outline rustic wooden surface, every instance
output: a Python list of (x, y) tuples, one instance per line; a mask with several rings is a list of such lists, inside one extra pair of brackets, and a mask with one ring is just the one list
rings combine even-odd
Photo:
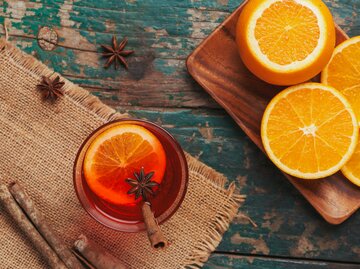
[[(360, 268), (360, 212), (356, 214), (340, 226), (333, 226), (326, 223), (226, 114), (189, 76), (185, 67), (185, 60), (188, 54), (227, 16), (240, 4), (241, 0), (129, 0), (116, 1), (94, 0), (64, 1), (57, 0), (29, 1), (0, 0), (0, 24), (6, 18), (9, 22), (10, 41), (42, 61), (74, 82), (79, 84), (101, 98), (103, 102), (121, 111), (127, 111), (138, 117), (144, 117), (162, 124), (176, 136), (185, 149), (203, 161), (236, 181), (241, 192), (249, 196), (240, 211), (251, 217), (259, 227), (254, 227), (240, 214), (233, 222), (220, 245), (207, 263), (205, 268), (256, 268), (262, 269), (293, 268), (316, 269), (320, 268), (343, 269)], [(113, 32), (119, 37), (129, 36), (128, 48), (136, 49), (136, 54), (129, 57), (130, 71), (101, 68), (105, 61), (101, 56), (100, 44), (110, 42)], [(326, 0), (326, 4), (330, 7), (338, 24), (351, 36), (360, 35), (360, 20), (358, 16), (360, 5), (359, 0)], [(41, 26), (52, 26), (59, 34), (59, 46), (52, 52), (43, 51), (38, 45), (36, 37)], [(0, 26), (0, 35), (5, 34)]]

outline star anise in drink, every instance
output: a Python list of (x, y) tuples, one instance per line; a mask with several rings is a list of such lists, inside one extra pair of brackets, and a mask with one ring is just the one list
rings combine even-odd
[(148, 201), (148, 195), (154, 195), (155, 193), (152, 188), (159, 186), (159, 183), (150, 180), (154, 176), (154, 172), (150, 172), (147, 174), (145, 174), (144, 167), (142, 167), (139, 172), (134, 172), (134, 175), (135, 179), (129, 178), (128, 177), (125, 181), (129, 184), (133, 187), (126, 193), (130, 194), (128, 195), (135, 194), (135, 199), (137, 199), (141, 196), (144, 201)]
[(126, 57), (135, 52), (132, 50), (124, 50), (124, 49), (127, 44), (128, 40), (126, 37), (119, 43), (121, 44), (117, 44), (117, 40), (115, 34), (112, 38), (112, 46), (105, 45), (101, 45), (104, 49), (106, 52), (103, 53), (103, 56), (109, 58), (104, 66), (106, 68), (107, 68), (114, 63), (114, 66), (116, 70), (120, 64), (120, 63), (127, 69), (128, 69), (128, 65), (125, 58)]
[(63, 95), (64, 94), (63, 89), (62, 89), (65, 83), (60, 81), (60, 77), (58, 76), (53, 80), (52, 81), (49, 77), (43, 76), (42, 78), (42, 82), (35, 87), (42, 92), (42, 95), (45, 100), (47, 99), (53, 102), (59, 97)]

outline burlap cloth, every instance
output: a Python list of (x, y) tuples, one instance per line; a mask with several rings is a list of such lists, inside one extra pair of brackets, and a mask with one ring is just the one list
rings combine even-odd
[[(182, 205), (175, 215), (161, 227), (172, 245), (165, 251), (154, 251), (149, 245), (145, 232), (129, 234), (114, 231), (97, 223), (83, 210), (75, 194), (72, 181), (72, 169), (77, 150), (83, 141), (94, 129), (107, 122), (124, 116), (103, 104), (96, 98), (83, 89), (62, 78), (65, 83), (65, 97), (53, 105), (42, 101), (36, 86), (41, 80), (42, 75), (56, 75), (44, 65), (31, 56), (25, 54), (1, 38), (0, 43), (0, 177), (7, 183), (12, 180), (18, 180), (29, 193), (54, 228), (64, 239), (70, 248), (79, 234), (83, 233), (109, 250), (131, 268), (139, 269), (144, 268), (165, 269), (178, 268), (200, 268), (219, 243), (225, 230), (236, 213), (243, 196), (234, 194), (234, 184), (227, 189), (223, 187), (228, 179), (187, 154), (190, 173), (188, 192)], [(34, 269), (47, 267), (41, 257), (17, 228), (10, 217), (0, 206), (0, 268)]]

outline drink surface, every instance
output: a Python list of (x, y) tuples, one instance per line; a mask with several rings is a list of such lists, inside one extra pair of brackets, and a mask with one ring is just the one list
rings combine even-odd
[(135, 199), (135, 194), (130, 195), (127, 193), (132, 187), (124, 181), (128, 178), (135, 179), (134, 172), (139, 172), (142, 166), (146, 173), (155, 172), (151, 180), (161, 184), (156, 190), (156, 195), (149, 198), (156, 216), (163, 214), (178, 198), (178, 194), (183, 175), (177, 171), (183, 171), (172, 141), (164, 131), (155, 125), (145, 122), (128, 120), (120, 122), (98, 134), (93, 140), (86, 152), (83, 165), (83, 175), (82, 180), (84, 192), (91, 204), (90, 206), (95, 209), (108, 219), (115, 220), (128, 221), (129, 224), (142, 222), (141, 208), (139, 205), (142, 198)]

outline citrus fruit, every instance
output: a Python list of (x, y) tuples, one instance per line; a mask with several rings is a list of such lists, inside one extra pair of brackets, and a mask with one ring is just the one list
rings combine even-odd
[(240, 55), (244, 63), (251, 72), (261, 79), (269, 83), (279, 85), (291, 85), (307, 81), (319, 73), (325, 66), (331, 57), (335, 44), (335, 32), (334, 23), (330, 12), (324, 3), (320, 0), (250, 0), (246, 5), (241, 13), (237, 24), (236, 35), (236, 40)]
[(345, 177), (355, 184), (360, 187), (360, 143), (357, 144), (357, 145), (354, 153), (348, 162), (343, 166), (341, 170)]
[(131, 186), (124, 181), (128, 178), (134, 178), (134, 172), (140, 172), (141, 168), (144, 167), (145, 173), (154, 172), (154, 175), (151, 180), (160, 183), (165, 173), (166, 161), (166, 157), (165, 152), (161, 143), (155, 135), (145, 128), (141, 126), (129, 123), (119, 123), (107, 129), (98, 135), (90, 145), (85, 155), (83, 168), (85, 180), (92, 191), (101, 198), (111, 203), (124, 205), (134, 203), (135, 199), (133, 195), (127, 194)]
[(280, 93), (271, 100), (264, 113), (261, 125), (261, 138), (266, 152), (273, 163), (283, 171), (298, 178), (309, 179), (323, 178), (336, 172), (349, 160), (355, 149), (358, 138), (358, 126), (355, 115), (350, 105), (344, 96), (332, 87), (323, 85), (318, 83), (306, 83), (290, 87)]
[(321, 82), (328, 85), (332, 86), (342, 93), (348, 100), (352, 106), (355, 113), (359, 122), (360, 122), (360, 35), (359, 37), (355, 37), (345, 41), (335, 48), (333, 55), (330, 61), (323, 71), (321, 75)]

